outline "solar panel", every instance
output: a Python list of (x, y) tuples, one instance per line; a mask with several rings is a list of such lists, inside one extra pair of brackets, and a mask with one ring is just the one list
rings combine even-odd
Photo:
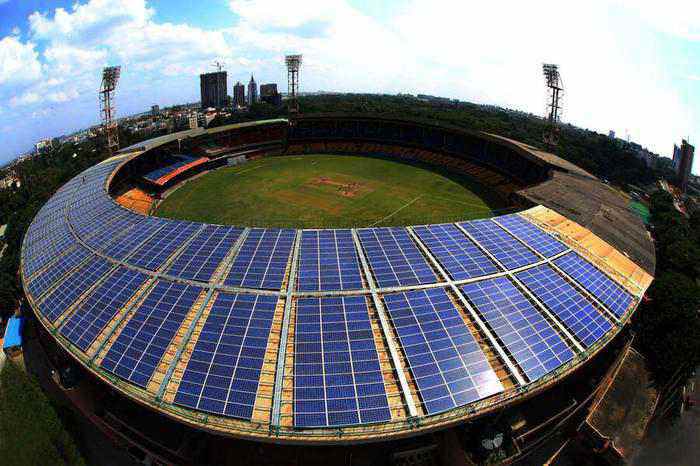
[(126, 260), (129, 264), (149, 270), (154, 271), (158, 270), (178, 248), (180, 248), (202, 225), (197, 223), (173, 221), (169, 221), (164, 228), (161, 229), (137, 248)]
[(84, 352), (89, 348), (98, 336), (119, 311), (145, 282), (149, 277), (144, 274), (121, 266), (112, 273), (99, 285), (93, 290), (70, 317), (61, 329), (60, 333)]
[(405, 228), (375, 228), (358, 230), (359, 236), (373, 274), (379, 287), (405, 286), (437, 282), (438, 279), (427, 261), (410, 237)]
[(552, 268), (548, 265), (545, 264), (516, 273), (516, 277), (528, 288), (554, 313), (585, 347), (589, 347), (601, 338), (612, 326), (608, 320), (603, 317), (597, 309), (569, 283)]
[(359, 261), (352, 236), (351, 230), (307, 230), (302, 232), (297, 287), (297, 291), (331, 291), (354, 290), (362, 289), (363, 287)]
[(590, 293), (607, 306), (609, 310), (619, 317), (622, 317), (630, 307), (633, 301), (632, 295), (626, 291), (596, 267), (576, 253), (572, 252), (554, 260), (554, 264), (560, 268), (568, 275), (581, 285)]
[(138, 248), (142, 243), (161, 228), (165, 226), (170, 221), (163, 219), (149, 217), (145, 217), (142, 221), (129, 230), (128, 234), (122, 236), (116, 237), (100, 248), (100, 251), (117, 260), (124, 260), (134, 250)]
[(178, 256), (165, 273), (181, 278), (208, 282), (218, 266), (236, 242), (243, 230), (239, 228), (208, 225), (201, 232), (197, 233), (193, 239), (188, 245)]
[(295, 235), (295, 230), (279, 229), (252, 229), (243, 243), (224, 282), (226, 286), (266, 289), (280, 289), (287, 266)]
[(443, 224), (414, 227), (415, 232), (433, 255), (447, 272), (453, 280), (462, 280), (495, 273), (499, 271), (496, 265), (468, 238), (453, 224)]
[(464, 285), (460, 288), (492, 329), (526, 375), (530, 381), (534, 381), (573, 358), (574, 354), (543, 316), (514, 285), (507, 277), (497, 277)]
[(27, 286), (30, 293), (35, 300), (46, 291), (55, 283), (64, 277), (67, 273), (78, 265), (90, 255), (88, 250), (80, 246), (75, 245), (65, 255), (60, 257), (46, 269), (28, 282)]
[(54, 231), (54, 232), (31, 244), (25, 248), (24, 265), (24, 273), (27, 277), (40, 270), (50, 262), (57, 256), (63, 254), (64, 251), (76, 243), (75, 238), (68, 228), (64, 218)]
[(482, 399), (503, 391), (503, 387), (496, 374), (489, 364), (484, 354), (444, 289), (440, 288), (384, 295), (384, 302), (398, 335), (412, 375), (417, 385), (427, 414), (435, 414)]
[(88, 260), (78, 269), (72, 273), (58, 286), (39, 303), (38, 307), (42, 315), (53, 323), (61, 315), (86, 291), (91, 287), (109, 271), (113, 266), (110, 262), (97, 256), (94, 256)]
[(98, 250), (111, 241), (115, 241), (119, 238), (130, 234), (132, 227), (144, 220), (144, 217), (137, 215), (130, 211), (120, 208), (120, 212), (114, 217), (103, 223), (100, 222), (94, 229), (82, 235), (81, 238), (89, 247)]
[(479, 244), (491, 254), (508, 270), (510, 270), (534, 263), (538, 261), (537, 256), (521, 243), (511, 236), (491, 220), (486, 219), (467, 222), (459, 223)]
[(201, 293), (202, 288), (173, 282), (158, 281), (145, 299), (138, 307), (109, 350), (101, 364), (103, 368), (128, 381), (145, 388), (168, 346), (190, 309)]
[(550, 257), (568, 250), (567, 246), (557, 240), (552, 236), (517, 214), (503, 216), (496, 218), (496, 222), (508, 229), (509, 232), (533, 249), (545, 257)]
[(391, 416), (365, 298), (361, 296), (346, 297), (308, 298), (298, 300), (296, 304), (294, 367), (294, 426), (304, 428), (363, 424), (390, 420)]
[(176, 404), (211, 413), (249, 420), (252, 416), (270, 331), (278, 297), (270, 296), (220, 293), (214, 303), (198, 338), (184, 373), (174, 400)]

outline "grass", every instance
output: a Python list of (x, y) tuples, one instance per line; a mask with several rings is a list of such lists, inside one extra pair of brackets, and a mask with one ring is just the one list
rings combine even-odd
[(6, 361), (0, 376), (0, 464), (11, 465), (84, 465), (84, 462), (70, 436), (61, 423), (56, 412), (35, 381), (20, 370), (11, 361)]
[(490, 190), (471, 178), (438, 171), (433, 167), (408, 164), (386, 158), (338, 155), (305, 155), (264, 158), (236, 167), (219, 169), (186, 183), (166, 198), (155, 211), (157, 216), (220, 224), (268, 227), (314, 228), (417, 225), (487, 217), (504, 208), (503, 202)]

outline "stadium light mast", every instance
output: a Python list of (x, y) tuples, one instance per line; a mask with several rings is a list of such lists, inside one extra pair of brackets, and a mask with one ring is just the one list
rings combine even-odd
[(299, 85), (299, 73), (302, 60), (302, 54), (297, 54), (295, 55), (286, 55), (285, 60), (288, 73), (288, 110), (290, 114), (297, 114), (299, 111), (298, 99)]
[(120, 66), (104, 67), (99, 93), (100, 103), (100, 112), (103, 129), (106, 139), (107, 150), (111, 153), (119, 148), (119, 144), (117, 123), (115, 119), (116, 109), (113, 100), (116, 88), (120, 75)]
[(556, 146), (559, 142), (560, 130), (559, 124), (561, 107), (560, 97), (563, 92), (563, 82), (559, 72), (558, 65), (544, 63), (542, 67), (548, 91), (548, 101), (547, 106), (548, 110), (547, 123), (547, 127), (544, 132), (543, 137), (545, 143), (552, 147)]

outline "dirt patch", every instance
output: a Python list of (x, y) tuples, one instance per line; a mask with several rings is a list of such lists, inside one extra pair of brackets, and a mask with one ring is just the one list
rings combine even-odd
[(311, 180), (309, 184), (330, 186), (336, 188), (338, 193), (339, 194), (344, 197), (353, 198), (357, 196), (360, 192), (365, 191), (363, 184), (358, 182), (346, 182), (336, 181), (330, 178), (323, 176), (312, 180)]

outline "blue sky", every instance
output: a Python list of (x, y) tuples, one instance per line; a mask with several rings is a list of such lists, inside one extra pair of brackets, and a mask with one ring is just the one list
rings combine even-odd
[[(98, 122), (97, 94), (102, 66), (122, 64), (122, 78), (117, 94), (118, 116), (141, 112), (154, 104), (165, 105), (198, 100), (198, 76), (216, 60), (226, 63), (230, 88), (235, 80), (247, 80), (252, 72), (259, 82), (277, 82), (286, 89), (282, 57), (287, 52), (303, 52), (302, 90), (429, 93), (482, 103), (500, 105), (540, 114), (545, 111), (545, 96), (540, 67), (544, 61), (560, 63), (565, 86), (563, 120), (604, 133), (612, 129), (667, 157), (681, 137), (700, 138), (700, 1), (593, 0), (565, 4), (548, 0), (475, 2), (448, 0), (301, 0), (296, 2), (269, 0), (216, 0), (195, 2), (180, 0), (86, 0), (74, 1), (0, 0), (0, 163), (28, 150), (37, 139), (67, 133)], [(700, 154), (695, 161), (694, 173), (700, 173)]]

